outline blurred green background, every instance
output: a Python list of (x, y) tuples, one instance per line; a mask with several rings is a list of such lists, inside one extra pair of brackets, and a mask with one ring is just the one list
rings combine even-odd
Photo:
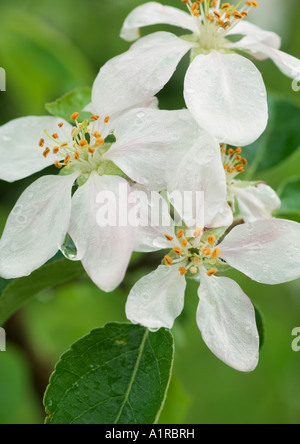
[[(186, 307), (174, 329), (176, 341), (176, 355), (174, 376), (166, 405), (161, 418), (162, 423), (196, 423), (289, 424), (300, 423), (300, 354), (291, 351), (292, 330), (300, 324), (300, 282), (273, 287), (263, 286), (250, 281), (239, 273), (231, 273), (264, 314), (266, 337), (258, 369), (250, 375), (240, 374), (222, 364), (205, 347), (195, 321), (197, 298), (195, 285), (191, 282), (186, 297)], [(136, 0), (86, 0), (82, 2), (74, 0), (16, 0), (0, 3), (0, 65), (7, 70), (7, 92), (0, 92), (0, 124), (14, 118), (30, 114), (45, 115), (44, 105), (76, 87), (91, 85), (100, 67), (110, 58), (126, 50), (129, 45), (118, 37), (122, 22), (131, 9), (145, 2)], [(60, 356), (79, 337), (109, 321), (125, 321), (124, 308), (128, 292), (135, 281), (151, 268), (133, 268), (120, 289), (110, 295), (104, 294), (87, 280), (77, 282), (43, 293), (20, 311), (7, 325), (9, 337), (8, 351), (0, 354), (0, 424), (42, 423), (44, 418), (41, 396), (44, 385)], [(297, 1), (261, 0), (263, 11), (259, 8), (253, 12), (252, 21), (282, 34), (284, 50), (300, 58), (299, 7)], [(291, 81), (279, 73), (272, 63), (265, 62), (259, 65), (269, 89), (280, 92), (300, 105), (300, 93), (292, 92)], [(184, 60), (170, 83), (159, 96), (162, 108), (179, 108), (183, 106), (182, 81), (188, 60)], [(22, 190), (33, 180), (29, 178), (14, 184), (0, 183), (0, 233), (4, 226), (6, 218)], [(299, 173), (300, 169), (300, 150), (284, 164), (260, 176), (276, 189), (285, 178)], [(182, 7), (180, 0), (163, 0), (165, 4)], [(172, 29), (161, 26), (153, 29)]]

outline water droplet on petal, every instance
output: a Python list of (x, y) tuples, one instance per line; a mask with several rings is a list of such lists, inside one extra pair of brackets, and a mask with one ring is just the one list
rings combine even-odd
[(63, 255), (68, 259), (74, 261), (79, 261), (77, 249), (73, 241), (69, 235), (67, 233), (67, 235), (63, 244), (60, 249)]

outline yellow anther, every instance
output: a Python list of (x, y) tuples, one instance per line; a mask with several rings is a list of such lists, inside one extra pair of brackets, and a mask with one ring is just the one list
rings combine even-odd
[(68, 143), (66, 142), (63, 143), (59, 146), (62, 148), (64, 148), (68, 147)]
[(215, 248), (211, 255), (213, 259), (218, 259), (220, 257), (221, 251), (219, 248)]
[(96, 115), (94, 115), (89, 118), (94, 121), (98, 121), (100, 118), (100, 116)]
[(59, 137), (57, 133), (55, 133), (51, 136), (55, 139), (59, 139)]
[(178, 247), (174, 247), (173, 250), (176, 255), (181, 256), (182, 252), (182, 250)]
[(210, 277), (216, 274), (217, 273), (217, 269), (213, 268), (209, 270), (208, 269), (207, 275)]
[(79, 160), (80, 158), (80, 153), (77, 151), (75, 151), (74, 155), (76, 160)]
[(90, 147), (89, 146), (88, 151), (90, 154), (94, 154), (95, 150), (96, 149), (94, 149)]
[(212, 255), (211, 254), (211, 249), (210, 248), (206, 248), (202, 250), (203, 255), (208, 256)]
[(43, 155), (46, 159), (49, 153), (50, 153), (50, 149), (47, 147), (43, 153)]
[(61, 169), (62, 167), (61, 163), (59, 161), (55, 161), (54, 164), (58, 169)]
[(185, 247), (183, 248), (187, 247), (188, 243), (188, 241), (184, 238), (181, 243), (182, 247)]
[(42, 137), (39, 142), (39, 146), (42, 147), (44, 146), (45, 142), (45, 141)]
[(105, 142), (103, 138), (98, 138), (97, 140), (96, 138), (95, 144), (98, 146), (100, 146), (104, 144)]
[(186, 273), (187, 275), (187, 269), (184, 267), (180, 267), (179, 270), (180, 273), (183, 277)]
[(102, 137), (100, 133), (97, 131), (96, 130), (93, 134), (93, 135), (96, 139), (100, 139)]
[(63, 127), (64, 123), (62, 122), (58, 124), (58, 127), (61, 128)]
[(212, 235), (208, 236), (207, 240), (210, 245), (213, 245), (216, 241), (216, 236)]
[(169, 266), (172, 265), (173, 261), (171, 257), (167, 255), (166, 255), (164, 259), (165, 265)]
[(194, 258), (194, 260), (193, 260), (195, 264), (199, 264), (200, 260), (199, 258)]
[(77, 112), (75, 112), (70, 116), (70, 120), (76, 121), (79, 117), (81, 115)]
[(221, 5), (221, 10), (224, 11), (230, 8), (230, 4), (229, 3), (225, 3)]
[(174, 238), (171, 236), (167, 234), (165, 234), (165, 236), (168, 241), (172, 241)]
[(235, 151), (236, 154), (241, 154), (242, 152), (242, 148), (240, 147), (238, 147)]
[(106, 116), (104, 120), (105, 123), (108, 123), (110, 120), (111, 119), (110, 116)]
[(81, 148), (84, 148), (88, 146), (88, 143), (86, 139), (81, 139), (83, 140), (80, 140), (79, 144)]
[(203, 232), (202, 228), (197, 228), (194, 232), (194, 236), (195, 238), (199, 238), (202, 234)]
[(68, 165), (71, 158), (71, 156), (69, 155), (67, 155), (64, 160), (64, 164), (67, 165)]
[(53, 153), (56, 154), (59, 152), (60, 148), (58, 147), (54, 147), (53, 149)]
[(177, 238), (179, 239), (183, 237), (184, 233), (184, 230), (182, 229), (180, 229), (177, 234)]

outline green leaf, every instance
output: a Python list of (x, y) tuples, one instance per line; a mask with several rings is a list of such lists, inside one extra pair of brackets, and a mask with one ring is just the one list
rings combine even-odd
[(292, 103), (277, 95), (270, 95), (268, 100), (269, 106), (269, 122), (266, 130), (260, 138), (253, 144), (245, 148), (243, 152), (249, 163), (248, 170), (248, 178), (251, 178), (262, 171), (268, 170), (285, 161), (300, 147), (300, 108)]
[(85, 274), (82, 266), (80, 262), (73, 262), (65, 259), (61, 259), (47, 264), (35, 271), (29, 276), (16, 279), (7, 284), (3, 283), (3, 290), (0, 296), (0, 325), (3, 325), (9, 318), (13, 314), (27, 302), (36, 295), (42, 291), (48, 288), (57, 286), (79, 277)]
[(265, 340), (265, 335), (264, 320), (263, 316), (259, 308), (255, 306), (253, 307), (255, 308), (256, 322), (260, 340), (260, 350), (261, 350), (264, 344)]
[(279, 196), (281, 200), (282, 204), (281, 209), (276, 212), (276, 217), (294, 220), (300, 223), (300, 177), (295, 177), (283, 182), (279, 190)]
[(81, 111), (91, 102), (91, 88), (86, 87), (82, 87), (74, 90), (53, 102), (45, 105), (46, 110), (52, 115), (56, 117), (60, 117), (66, 119), (64, 120), (70, 121), (70, 116), (75, 112), (79, 112), (80, 114), (79, 120), (83, 120), (88, 119), (91, 115), (91, 113)]
[(47, 414), (46, 424), (149, 424), (156, 423), (163, 407), (170, 381), (174, 354), (174, 346), (173, 337), (169, 331), (162, 329), (156, 333), (152, 333), (144, 327), (127, 324), (110, 323), (103, 328), (96, 329), (73, 345), (71, 349), (63, 355), (52, 376), (45, 396), (44, 403)]

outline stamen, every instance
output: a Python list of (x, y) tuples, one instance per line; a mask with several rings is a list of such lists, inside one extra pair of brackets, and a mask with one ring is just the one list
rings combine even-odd
[(179, 270), (180, 273), (183, 277), (186, 273), (187, 275), (187, 269), (184, 267), (180, 267)]
[(208, 236), (207, 240), (210, 245), (213, 245), (216, 241), (216, 236), (212, 235)]
[(178, 232), (177, 237), (178, 239), (182, 238), (184, 234), (184, 230), (182, 229), (181, 228)]
[(168, 241), (172, 241), (174, 238), (171, 236), (167, 234), (165, 234), (165, 236)]
[(55, 161), (54, 164), (58, 169), (61, 169), (62, 167), (61, 163), (59, 161)]
[(174, 247), (173, 250), (176, 255), (181, 256), (182, 252), (182, 250), (178, 247)]
[(45, 141), (42, 137), (39, 142), (39, 146), (42, 147), (44, 146), (45, 142)]
[(79, 117), (81, 115), (77, 112), (75, 112), (70, 116), (70, 120), (76, 121)]
[(187, 247), (188, 243), (189, 242), (185, 239), (183, 239), (181, 243), (181, 244), (184, 248)]
[(164, 259), (165, 265), (169, 266), (172, 265), (173, 261), (171, 257), (170, 259), (170, 256), (166, 255)]
[(220, 248), (215, 248), (211, 256), (212, 256), (213, 259), (218, 259), (220, 256), (221, 252)]
[(210, 277), (216, 274), (217, 273), (217, 269), (213, 268), (209, 270), (208, 269), (207, 275)]

